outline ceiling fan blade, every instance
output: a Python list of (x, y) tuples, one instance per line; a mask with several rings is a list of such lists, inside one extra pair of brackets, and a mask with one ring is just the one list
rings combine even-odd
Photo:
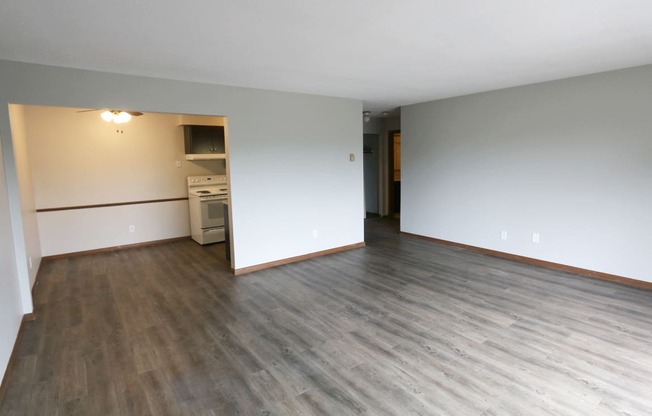
[(142, 116), (144, 113), (136, 111), (128, 111), (112, 109), (100, 108), (96, 109), (90, 109), (78, 110), (77, 113), (93, 112), (98, 111), (108, 111), (116, 115), (122, 112), (126, 113), (132, 116)]

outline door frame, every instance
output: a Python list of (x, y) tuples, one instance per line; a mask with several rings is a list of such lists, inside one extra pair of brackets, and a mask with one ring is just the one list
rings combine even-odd
[(394, 201), (394, 135), (401, 132), (400, 128), (395, 130), (389, 130), (387, 133), (387, 161), (386, 170), (387, 190), (386, 194), (388, 211), (387, 210), (387, 215), (392, 217), (395, 212)]

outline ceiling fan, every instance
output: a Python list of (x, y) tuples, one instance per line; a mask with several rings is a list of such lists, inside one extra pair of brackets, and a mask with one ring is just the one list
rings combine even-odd
[(125, 123), (131, 120), (132, 116), (141, 116), (144, 114), (142, 112), (130, 111), (117, 110), (97, 109), (90, 109), (86, 110), (82, 110), (76, 111), (79, 113), (97, 111), (103, 111), (100, 115), (104, 121), (109, 122), (113, 122), (117, 124)]

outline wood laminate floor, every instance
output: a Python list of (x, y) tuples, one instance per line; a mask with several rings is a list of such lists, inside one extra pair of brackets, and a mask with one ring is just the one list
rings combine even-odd
[(44, 262), (35, 294), (36, 321), (27, 323), (0, 415), (479, 415), (652, 415), (652, 291), (526, 265), (400, 235), (393, 220), (367, 220), (367, 247), (238, 277), (227, 272), (221, 245), (201, 247), (191, 241)]

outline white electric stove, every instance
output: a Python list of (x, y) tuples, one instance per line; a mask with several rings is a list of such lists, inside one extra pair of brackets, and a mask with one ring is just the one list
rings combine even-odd
[(225, 241), (224, 216), (224, 202), (228, 202), (228, 184), (226, 175), (208, 175), (204, 176), (191, 176), (187, 178), (188, 185), (188, 189), (191, 235), (192, 239), (202, 245), (207, 244), (221, 242)]

